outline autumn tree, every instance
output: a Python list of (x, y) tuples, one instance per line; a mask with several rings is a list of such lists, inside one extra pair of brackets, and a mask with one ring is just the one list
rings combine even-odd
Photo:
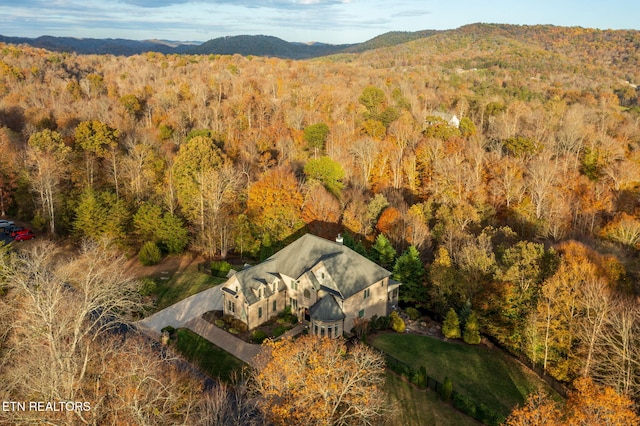
[(283, 240), (301, 227), (301, 211), (303, 203), (303, 198), (297, 181), (291, 170), (284, 168), (278, 168), (267, 171), (259, 180), (249, 187), (247, 205), (247, 216), (257, 225), (260, 238), (264, 244), (269, 245)]
[(328, 238), (332, 238), (339, 230), (338, 224), (341, 213), (341, 207), (339, 201), (318, 182), (312, 182), (310, 187), (306, 193), (301, 215), (302, 219), (307, 225), (312, 233)]
[(230, 237), (230, 229), (224, 226), (228, 223), (222, 215), (226, 207), (233, 205), (237, 201), (234, 197), (239, 186), (239, 174), (228, 164), (226, 156), (218, 147), (211, 138), (199, 135), (193, 137), (181, 146), (171, 171), (173, 180), (175, 181), (177, 198), (186, 218), (198, 227), (196, 246), (200, 251), (210, 256), (216, 255), (217, 249), (224, 255), (227, 249), (227, 241)]
[(326, 156), (315, 159), (309, 160), (304, 167), (304, 172), (308, 179), (317, 180), (331, 193), (335, 196), (339, 198), (343, 187), (343, 181), (345, 173), (340, 163), (337, 162)]
[(42, 220), (49, 225), (49, 230), (53, 235), (56, 231), (56, 217), (57, 207), (60, 203), (59, 197), (61, 190), (60, 185), (65, 173), (71, 149), (64, 144), (60, 133), (47, 129), (33, 134), (29, 139), (27, 153), (27, 163), (31, 170), (31, 183), (33, 189), (39, 196)]
[(75, 142), (84, 154), (86, 171), (86, 182), (89, 187), (93, 189), (95, 176), (96, 162), (100, 159), (111, 157), (112, 163), (112, 170), (116, 191), (118, 188), (118, 182), (116, 150), (120, 134), (119, 130), (115, 129), (100, 121), (96, 120), (82, 121), (76, 128), (75, 133)]
[(324, 123), (318, 123), (305, 127), (303, 134), (304, 139), (307, 143), (307, 146), (314, 151), (314, 157), (317, 156), (318, 152), (322, 152), (324, 148), (329, 132), (329, 127)]
[(278, 425), (292, 424), (325, 425), (365, 425), (381, 423), (390, 413), (387, 400), (384, 394), (384, 361), (382, 356), (366, 346), (359, 344), (347, 348), (344, 341), (340, 339), (320, 338), (316, 336), (302, 336), (295, 340), (268, 341), (264, 343), (262, 352), (257, 356), (251, 379), (251, 387), (258, 396), (258, 404), (269, 420)]
[(571, 392), (565, 406), (560, 407), (548, 397), (539, 392), (529, 396), (526, 406), (515, 409), (507, 419), (505, 425), (510, 426), (528, 426), (565, 425), (569, 426), (580, 425), (606, 425), (617, 426), (636, 425), (640, 424), (640, 417), (634, 412), (632, 400), (617, 393), (613, 388), (599, 385), (588, 378), (580, 378), (573, 383), (575, 390)]

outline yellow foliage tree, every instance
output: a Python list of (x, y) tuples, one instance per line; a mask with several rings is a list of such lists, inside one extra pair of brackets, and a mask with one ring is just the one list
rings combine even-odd
[(261, 353), (257, 356), (252, 377), (252, 388), (258, 396), (258, 404), (270, 421), (277, 425), (301, 424), (310, 425), (361, 425), (380, 424), (390, 412), (384, 391), (384, 361), (381, 355), (366, 346), (358, 344), (348, 349), (342, 339), (321, 338), (316, 336), (304, 336), (295, 340), (267, 341)]

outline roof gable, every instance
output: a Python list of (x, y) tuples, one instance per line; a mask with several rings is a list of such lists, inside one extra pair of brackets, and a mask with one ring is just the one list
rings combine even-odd
[(314, 320), (328, 322), (338, 321), (344, 319), (346, 316), (333, 296), (328, 293), (313, 306), (309, 310), (310, 317)]
[[(334, 294), (338, 294), (345, 299), (363, 290), (373, 284), (391, 275), (389, 271), (385, 269), (347, 247), (339, 243), (321, 238), (311, 234), (306, 234), (270, 257), (258, 265), (240, 271), (234, 275), (240, 284), (241, 290), (244, 294), (249, 304), (254, 303), (253, 290), (266, 283), (271, 283), (280, 274), (296, 279), (307, 273), (314, 284), (318, 283)], [(320, 262), (330, 277), (317, 277), (312, 270)]]

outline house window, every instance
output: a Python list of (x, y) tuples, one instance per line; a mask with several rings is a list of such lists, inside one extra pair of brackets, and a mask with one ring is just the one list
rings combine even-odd
[(310, 291), (307, 289), (305, 289), (304, 292), (304, 297), (308, 299), (310, 298)]
[(339, 326), (336, 324), (334, 327), (334, 337), (338, 337), (339, 336), (338, 332), (339, 334)]
[(297, 299), (290, 298), (290, 305), (292, 309), (292, 312), (296, 311), (298, 307), (298, 304)]
[(363, 318), (365, 313), (365, 310), (363, 309), (359, 311), (358, 314), (358, 318)]
[(324, 279), (325, 278), (325, 274), (323, 271), (321, 274), (321, 278)]
[(262, 307), (259, 307), (258, 310), (258, 318), (262, 318), (262, 315), (263, 311)]
[(316, 324), (314, 324), (314, 334), (317, 335), (318, 335), (318, 325)]
[(325, 336), (325, 328), (326, 327), (322, 326), (320, 328), (320, 336), (323, 337)]
[(272, 311), (275, 312), (277, 311), (277, 302), (278, 301), (274, 300), (272, 306)]
[(364, 299), (366, 299), (370, 297), (370, 288), (368, 288), (364, 290)]
[(262, 297), (262, 288), (259, 288), (258, 291), (258, 299), (261, 299)]
[(235, 313), (235, 303), (233, 303), (230, 299), (228, 302), (228, 311), (231, 312)]

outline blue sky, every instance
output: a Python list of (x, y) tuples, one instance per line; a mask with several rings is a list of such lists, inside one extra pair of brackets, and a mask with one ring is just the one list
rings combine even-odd
[(143, 0), (0, 0), (0, 35), (34, 37), (42, 35), (105, 38), (192, 40), (204, 41), (226, 35), (257, 34), (272, 35), (288, 41), (308, 42), (315, 41), (338, 44), (362, 42), (389, 31), (416, 31), (426, 29), (449, 29), (476, 22), (520, 24), (547, 24), (607, 29), (640, 29), (640, 0), (543, 0), (533, 1), (501, 0), (463, 0), (443, 1), (421, 0)]

